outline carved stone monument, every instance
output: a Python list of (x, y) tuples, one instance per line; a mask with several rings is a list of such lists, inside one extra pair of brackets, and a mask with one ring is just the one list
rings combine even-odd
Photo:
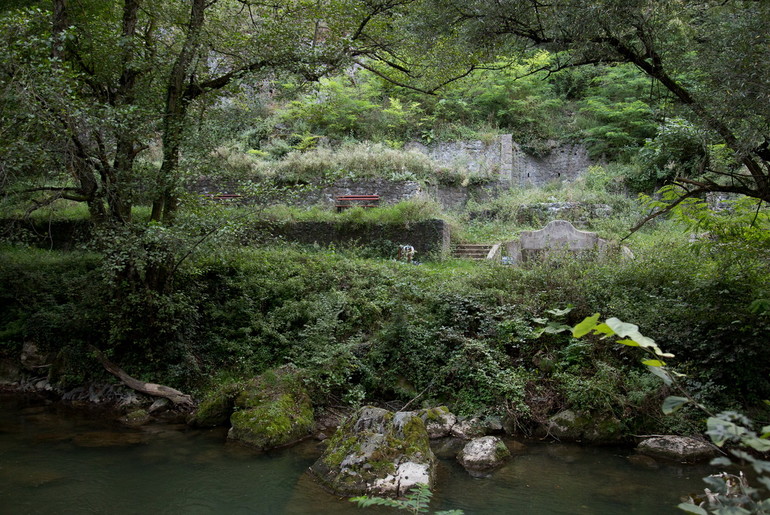
[(578, 230), (570, 222), (563, 220), (554, 220), (547, 224), (543, 229), (535, 231), (522, 231), (519, 241), (512, 241), (507, 244), (508, 255), (512, 262), (519, 263), (540, 259), (554, 253), (567, 252), (578, 254), (593, 252), (600, 254), (605, 253), (609, 246), (608, 242), (598, 237), (596, 233)]

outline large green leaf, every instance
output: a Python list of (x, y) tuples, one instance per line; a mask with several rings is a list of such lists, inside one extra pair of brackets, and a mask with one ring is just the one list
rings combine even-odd
[(627, 345), (631, 345), (628, 340), (635, 342), (637, 346), (652, 350), (657, 356), (670, 358), (675, 356), (673, 354), (664, 352), (657, 345), (654, 340), (641, 334), (637, 326), (629, 323), (623, 322), (616, 318), (611, 318), (606, 320), (607, 326), (613, 330), (620, 338), (624, 338), (618, 342)]
[(615, 332), (605, 323), (600, 323), (602, 324), (597, 325), (593, 330), (595, 334), (600, 334), (604, 335), (603, 337), (611, 336), (615, 336)]
[(648, 367), (649, 371), (663, 380), (664, 384), (670, 386), (673, 382), (671, 377), (666, 370), (659, 367)]
[(597, 326), (600, 315), (599, 313), (595, 313), (593, 316), (587, 317), (581, 322), (575, 326), (572, 330), (573, 337), (578, 338), (584, 336), (594, 330)]
[(716, 417), (709, 417), (707, 420), (707, 432), (711, 438), (713, 443), (719, 447), (723, 446), (726, 441), (745, 435), (746, 429), (732, 422)]
[(663, 413), (667, 415), (672, 413), (679, 409), (684, 405), (690, 402), (689, 398), (684, 397), (674, 396), (670, 396), (665, 399), (663, 403), (662, 408)]
[(630, 335), (638, 332), (638, 326), (628, 323), (623, 322), (613, 316), (612, 318), (607, 319), (605, 323), (619, 336), (624, 338)]
[(741, 440), (744, 444), (760, 452), (766, 452), (770, 451), (770, 440), (762, 438), (754, 437), (748, 437)]

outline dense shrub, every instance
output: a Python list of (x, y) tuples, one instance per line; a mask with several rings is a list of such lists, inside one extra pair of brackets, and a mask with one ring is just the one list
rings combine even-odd
[[(98, 365), (85, 357), (89, 343), (107, 351), (122, 367), (148, 379), (189, 386), (201, 385), (214, 373), (246, 378), (287, 362), (299, 366), (316, 403), (356, 403), (377, 398), (447, 403), (461, 413), (511, 412), (521, 427), (568, 407), (623, 418), (629, 430), (663, 428), (668, 423), (657, 415), (661, 391), (636, 375), (637, 358), (598, 339), (580, 341), (546, 331), (542, 318), (570, 324), (595, 311), (633, 321), (678, 357), (677, 366), (686, 373), (693, 390), (711, 403), (753, 402), (770, 394), (764, 336), (770, 323), (758, 300), (767, 299), (768, 260), (741, 247), (740, 259), (723, 244), (701, 246), (699, 255), (675, 233), (656, 232), (655, 237), (637, 236), (636, 259), (595, 262), (564, 257), (516, 268), (486, 263), (439, 262), (416, 266), (391, 261), (363, 259), (350, 253), (293, 246), (215, 249), (193, 254), (176, 272), (173, 290), (166, 293), (130, 288), (117, 292), (113, 271), (121, 256), (6, 249), (2, 254), (2, 341), (6, 349), (17, 349), (24, 341), (33, 340), (52, 350), (66, 350), (80, 359), (71, 363), (73, 374), (98, 373)], [(148, 248), (146, 235), (135, 250)], [(572, 311), (547, 311), (571, 305)], [(133, 243), (127, 240), (125, 250), (130, 255)]]

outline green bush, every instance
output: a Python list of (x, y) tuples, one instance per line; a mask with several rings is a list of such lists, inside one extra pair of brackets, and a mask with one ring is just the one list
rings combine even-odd
[[(200, 242), (184, 238), (184, 232), (217, 227), (225, 218), (209, 218), (206, 210), (180, 218), (178, 227), (119, 237), (104, 254), (62, 253), (6, 248), (0, 254), (1, 343), (13, 351), (30, 338), (53, 350), (67, 349), (74, 376), (99, 375), (99, 365), (87, 359), (87, 344), (96, 345), (130, 373), (158, 382), (194, 386), (216, 371), (234, 378), (248, 377), (289, 362), (299, 366), (316, 403), (356, 403), (369, 399), (420, 400), (445, 403), (462, 413), (515, 411), (521, 423), (529, 417), (540, 420), (567, 406), (622, 416), (631, 430), (662, 426), (654, 406), (660, 392), (630, 373), (636, 361), (599, 341), (578, 341), (558, 335), (537, 336), (536, 319), (555, 306), (573, 305), (565, 323), (600, 310), (644, 325), (659, 343), (688, 360), (678, 363), (696, 393), (722, 405), (756, 401), (769, 394), (764, 334), (770, 329), (766, 310), (768, 262), (762, 253), (722, 238), (692, 246), (680, 229), (663, 226), (638, 232), (629, 240), (637, 258), (594, 262), (566, 257), (520, 267), (450, 260), (415, 266), (360, 257), (374, 251), (326, 249), (288, 245), (254, 248), (231, 247), (227, 235)], [(164, 263), (171, 256), (180, 263), (169, 290), (146, 288), (153, 263)], [(383, 208), (383, 215), (406, 224), (436, 207), (412, 204)], [(363, 221), (380, 210), (351, 210), (349, 224)], [(535, 397), (547, 399), (541, 411), (529, 413)], [(720, 234), (741, 240), (746, 233), (724, 230)], [(687, 427), (684, 420), (670, 426)]]

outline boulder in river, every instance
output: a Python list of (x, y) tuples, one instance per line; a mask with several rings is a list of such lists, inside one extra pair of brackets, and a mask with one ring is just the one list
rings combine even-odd
[(511, 455), (506, 445), (500, 438), (493, 436), (484, 436), (486, 437), (475, 438), (466, 444), (462, 451), (458, 454), (457, 459), (467, 470), (474, 471), (479, 471), (493, 469), (503, 464)]
[(362, 408), (346, 421), (328, 441), (328, 446), (322, 455), (310, 469), (324, 486), (338, 495), (348, 496), (371, 494), (397, 497), (403, 496), (418, 484), (433, 484), (436, 460), (430, 448), (428, 435), (423, 420), (413, 412), (392, 412), (379, 408), (368, 406)]
[(445, 406), (437, 407), (419, 410), (417, 414), (424, 422), (429, 438), (434, 439), (449, 436), (452, 428), (457, 421), (457, 417)]
[(702, 439), (690, 437), (671, 435), (665, 435), (650, 438), (643, 440), (637, 447), (637, 451), (642, 454), (656, 458), (661, 458), (674, 461), (685, 462), (694, 462), (701, 461), (716, 456), (719, 452), (716, 447)]
[(551, 417), (546, 426), (546, 433), (562, 441), (579, 441), (597, 444), (612, 442), (616, 441), (622, 434), (622, 423), (613, 416), (598, 416), (569, 410), (565, 410)]
[(227, 383), (209, 391), (204, 397), (198, 405), (196, 409), (187, 420), (188, 424), (197, 427), (212, 427), (226, 425), (229, 421), (234, 410), (236, 397), (242, 392), (243, 385), (235, 383)]
[(151, 420), (151, 416), (146, 410), (142, 409), (137, 409), (129, 412), (124, 416), (119, 419), (123, 424), (134, 427), (143, 425), (147, 423)]
[(262, 450), (289, 445), (307, 437), (312, 433), (314, 426), (314, 415), (311, 401), (303, 386), (299, 377), (295, 370), (285, 367), (280, 369), (266, 372), (251, 382), (236, 398), (233, 412), (230, 418), (231, 426), (227, 438), (244, 443)]
[(456, 422), (451, 428), (451, 435), (461, 439), (469, 440), (486, 435), (488, 431), (488, 428), (483, 419), (476, 417), (464, 418)]

